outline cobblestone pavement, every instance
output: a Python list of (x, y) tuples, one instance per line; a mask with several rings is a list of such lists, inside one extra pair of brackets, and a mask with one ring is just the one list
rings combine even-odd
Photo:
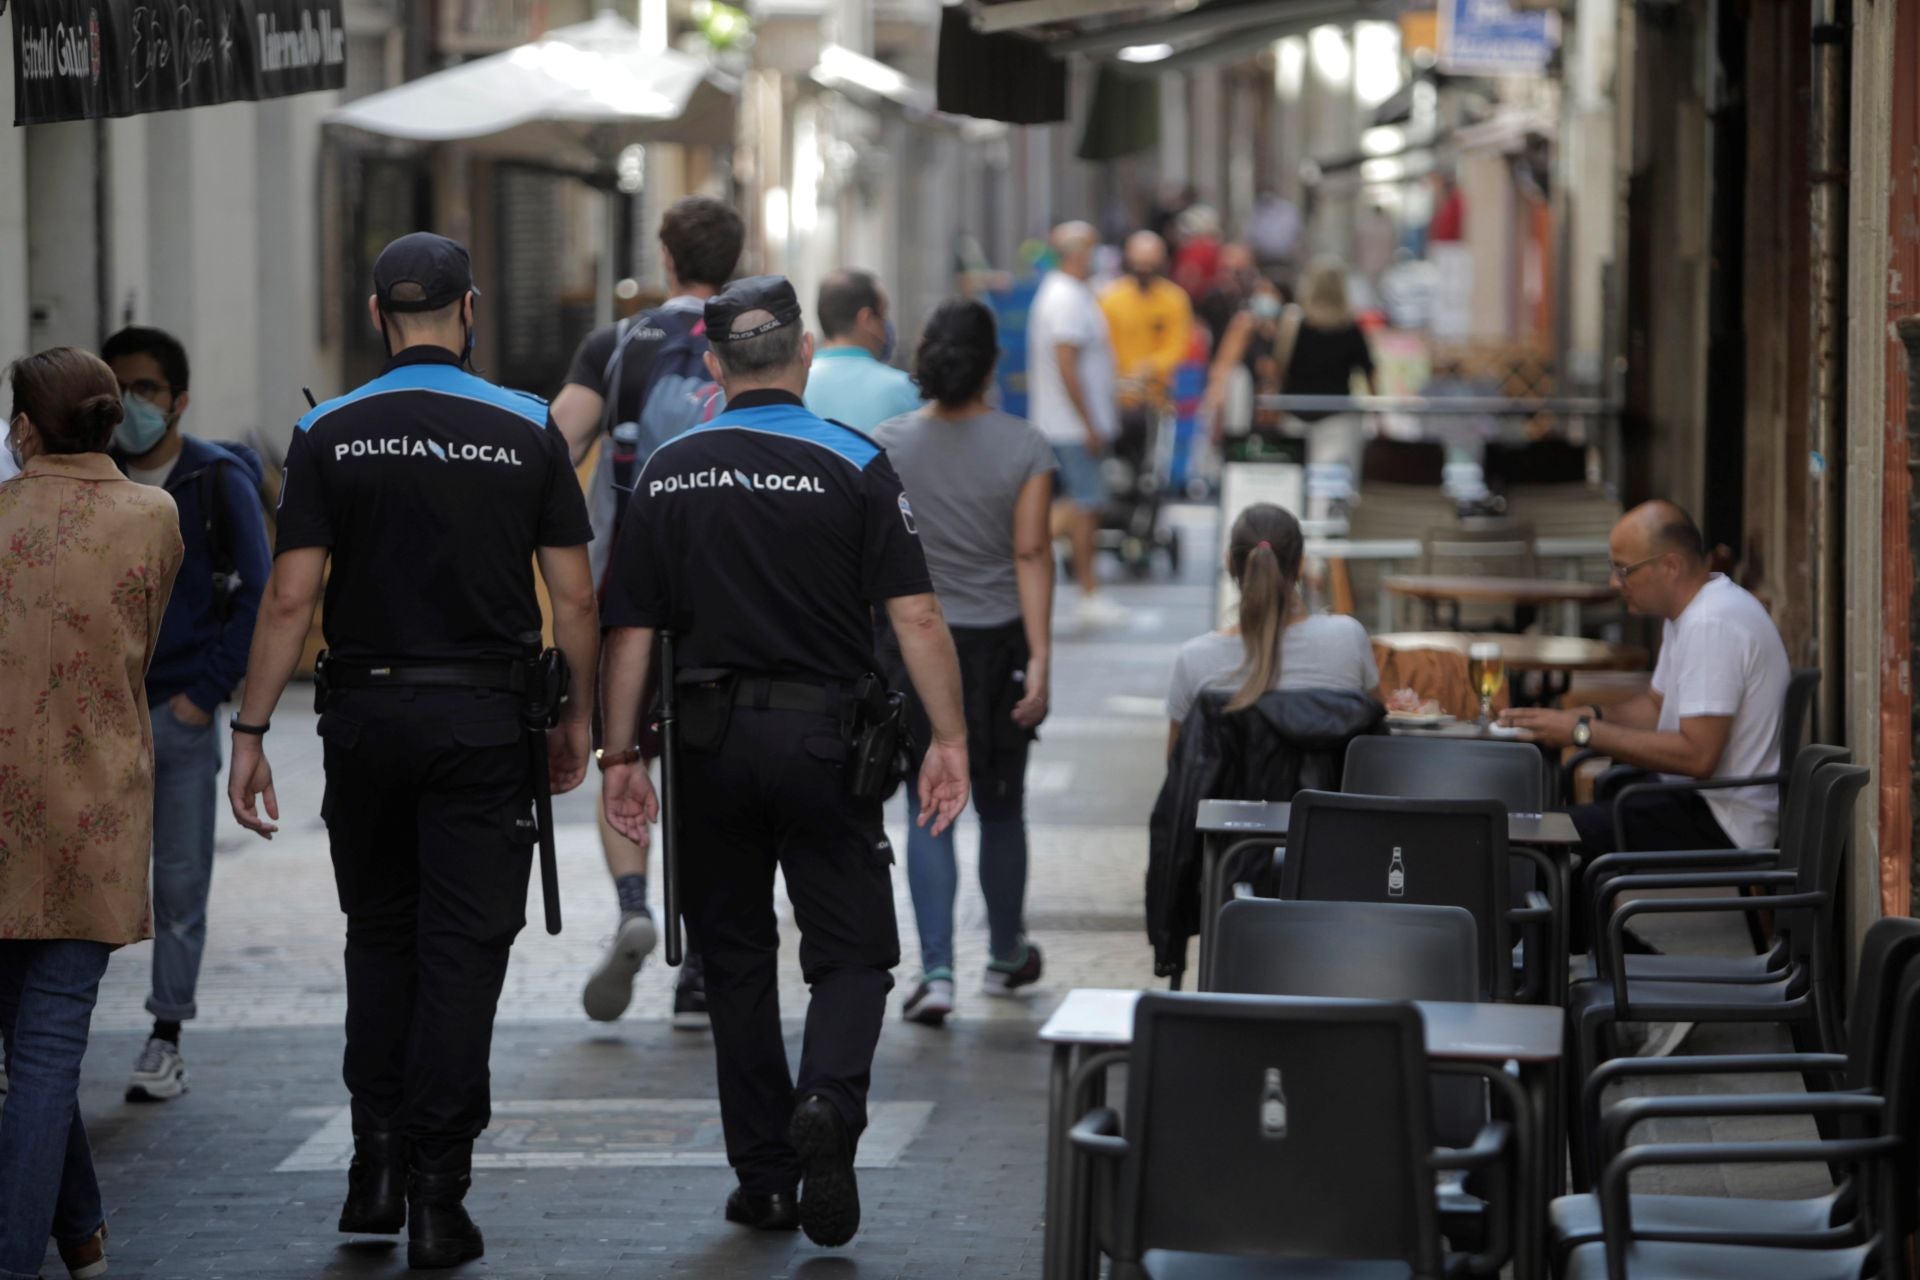
[[(541, 929), (537, 881), (502, 999), (493, 1056), (495, 1119), (477, 1151), (472, 1210), (488, 1237), (488, 1257), (467, 1271), (506, 1277), (989, 1277), (1038, 1275), (1046, 1065), (1033, 1034), (1060, 995), (1075, 986), (1147, 986), (1152, 970), (1139, 916), (1148, 813), (1162, 773), (1164, 687), (1177, 643), (1205, 626), (1211, 592), (1200, 552), (1180, 582), (1115, 583), (1115, 596), (1134, 610), (1127, 626), (1057, 638), (1054, 708), (1031, 767), (1029, 930), (1046, 951), (1048, 974), (1029, 1000), (994, 1002), (976, 993), (985, 954), (985, 912), (970, 876), (975, 826), (962, 822), (958, 1016), (941, 1032), (889, 1020), (875, 1065), (875, 1121), (862, 1147), (865, 1225), (850, 1249), (824, 1252), (795, 1236), (759, 1237), (724, 1224), (719, 1209), (732, 1183), (719, 1138), (709, 1037), (669, 1027), (671, 972), (655, 956), (641, 972), (631, 1013), (616, 1025), (591, 1024), (580, 1011), (579, 990), (616, 918), (586, 789), (555, 805), (566, 931), (552, 939)], [(144, 1034), (150, 944), (115, 956), (96, 1013), (82, 1097), (113, 1225), (114, 1276), (374, 1277), (404, 1274), (404, 1253), (385, 1242), (351, 1241), (333, 1232), (349, 1143), (340, 1078), (343, 930), (320, 820), (320, 753), (302, 687), (285, 699), (269, 746), (283, 807), (281, 835), (262, 843), (222, 816), (199, 1014), (183, 1041), (193, 1089), (174, 1103), (134, 1106), (120, 1097)], [(783, 1004), (795, 1059), (805, 995), (783, 896)], [(895, 877), (905, 956), (894, 1007), (918, 971), (904, 869)], [(1211, 547), (1212, 524), (1189, 523), (1188, 546)], [(896, 847), (904, 847), (904, 807), (889, 809)]]

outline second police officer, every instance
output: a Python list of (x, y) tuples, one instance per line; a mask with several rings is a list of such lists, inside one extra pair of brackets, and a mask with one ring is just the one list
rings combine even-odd
[[(524, 924), (539, 783), (564, 793), (584, 779), (598, 635), (586, 511), (565, 442), (540, 399), (499, 388), (464, 368), (472, 348), (474, 291), (466, 249), (440, 236), (417, 232), (390, 243), (375, 264), (371, 313), (391, 355), (381, 377), (306, 414), (290, 442), (278, 520), (276, 556), (253, 640), (244, 704), (235, 717), (230, 801), (241, 824), (270, 838), (280, 814), (262, 744), (273, 710), (299, 662), (324, 585), (324, 804), (340, 905), (347, 917), (345, 1082), (350, 1093), (354, 1151), (341, 1231), (409, 1234), (409, 1265), (444, 1268), (482, 1255), (482, 1238), (464, 1209), (474, 1140), (490, 1122), (488, 1059), (494, 1018), (513, 940)], [(577, 688), (558, 726), (530, 740), (527, 692), (542, 623), (532, 567), (536, 559), (553, 603), (555, 640), (572, 668)], [(539, 745), (546, 746), (547, 778), (536, 778)]]
[[(968, 764), (958, 665), (898, 477), (881, 449), (863, 434), (808, 413), (801, 402), (813, 349), (791, 284), (780, 276), (739, 280), (705, 305), (709, 368), (727, 394), (726, 412), (659, 447), (637, 477), (606, 593), (604, 804), (609, 823), (644, 844), (659, 803), (637, 753), (641, 698), (658, 630), (674, 633), (679, 732), (677, 813), (689, 857), (680, 869), (690, 942), (704, 959), (726, 1149), (740, 1184), (724, 1206), (728, 1220), (767, 1230), (802, 1228), (816, 1244), (841, 1245), (856, 1233), (860, 1212), (853, 1162), (899, 943), (879, 792), (854, 795), (851, 737), (875, 671), (873, 611), (886, 611), (934, 734), (918, 780), (923, 819), (944, 830), (967, 803)], [(802, 939), (800, 957), (811, 995), (796, 1091), (783, 1040), (777, 994), (776, 867), (783, 873)]]

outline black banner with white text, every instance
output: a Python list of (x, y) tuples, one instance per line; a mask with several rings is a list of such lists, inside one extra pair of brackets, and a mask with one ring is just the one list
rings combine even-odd
[(347, 39), (339, 0), (14, 0), (7, 7), (12, 22), (16, 125), (142, 114), (242, 100), (260, 100), (344, 86)]

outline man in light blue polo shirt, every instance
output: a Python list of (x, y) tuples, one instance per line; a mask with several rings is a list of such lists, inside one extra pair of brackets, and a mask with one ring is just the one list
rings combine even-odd
[(887, 363), (893, 352), (895, 333), (885, 292), (870, 272), (845, 268), (829, 275), (820, 287), (816, 315), (826, 340), (814, 354), (805, 393), (805, 407), (815, 414), (867, 433), (891, 418), (916, 410), (924, 400), (909, 375)]

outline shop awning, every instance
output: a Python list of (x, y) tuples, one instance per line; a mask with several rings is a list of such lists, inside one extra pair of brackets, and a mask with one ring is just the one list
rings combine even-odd
[(672, 50), (643, 53), (637, 26), (607, 11), (591, 21), (554, 30), (538, 41), (441, 71), (350, 103), (327, 115), (327, 123), (412, 142), (461, 142), (484, 154), (583, 169), (606, 167), (626, 146), (660, 141), (725, 148), (733, 142), (737, 82), (701, 60)]
[(0, 6), (11, 22), (16, 126), (86, 118), (119, 117), (341, 88), (344, 82), (347, 41), (340, 0), (170, 0), (164, 7), (127, 0), (17, 0)]
[(1066, 57), (1077, 54), (1099, 61), (1125, 60), (1136, 77), (1171, 72), (1261, 49), (1277, 38), (1324, 24), (1398, 15), (1399, 0), (1144, 0), (968, 0), (945, 11), (939, 54), (939, 107), (944, 110), (1024, 123), (1065, 120)]

